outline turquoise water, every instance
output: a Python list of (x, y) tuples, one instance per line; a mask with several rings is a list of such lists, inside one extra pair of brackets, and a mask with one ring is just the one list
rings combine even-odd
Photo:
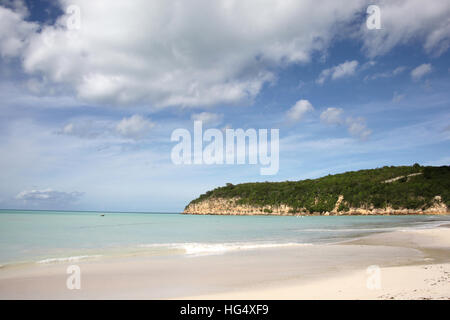
[(221, 253), (226, 251), (265, 247), (295, 245), (313, 245), (319, 243), (331, 243), (376, 232), (390, 231), (399, 229), (432, 227), (450, 221), (450, 216), (333, 216), (291, 217), (267, 216), (205, 216), (153, 213), (115, 213), (0, 210), (0, 265), (27, 262), (38, 262), (45, 263), (61, 261), (87, 259), (99, 256), (133, 254), (198, 254)]

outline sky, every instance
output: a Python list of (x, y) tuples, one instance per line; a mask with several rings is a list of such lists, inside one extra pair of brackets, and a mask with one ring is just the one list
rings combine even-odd
[[(230, 183), (300, 180), (349, 171), (395, 165), (450, 165), (450, 2), (413, 0), (366, 1), (362, 0), (334, 1), (215, 0), (138, 0), (134, 1), (86, 0), (34, 1), (0, 0), (0, 208), (26, 209), (179, 212), (192, 200), (208, 190)], [(177, 142), (171, 141), (172, 132), (180, 128), (193, 132), (194, 120), (202, 120), (204, 129), (279, 129), (279, 170), (274, 175), (260, 175), (260, 164), (174, 164), (170, 155)], [(379, 7), (379, 17), (367, 10), (370, 4)], [(374, 29), (373, 21), (381, 22)]]

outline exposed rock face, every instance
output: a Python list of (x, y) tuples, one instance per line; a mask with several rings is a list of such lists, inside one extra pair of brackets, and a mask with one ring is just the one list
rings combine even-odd
[(404, 178), (409, 179), (410, 177), (417, 176), (423, 174), (420, 172), (418, 173), (416, 173), (410, 174), (406, 176), (400, 176), (390, 179), (383, 181), (383, 183), (391, 183), (399, 180)]
[(450, 211), (442, 200), (440, 196), (436, 196), (432, 207), (425, 209), (413, 209), (403, 208), (395, 209), (391, 207), (381, 208), (367, 207), (369, 208), (351, 208), (347, 211), (338, 211), (340, 204), (344, 202), (344, 197), (340, 195), (332, 212), (318, 213), (314, 212), (312, 214), (305, 209), (294, 211), (293, 208), (283, 204), (279, 206), (259, 206), (243, 205), (236, 203), (240, 198), (232, 198), (228, 199), (220, 198), (212, 198), (204, 200), (200, 202), (189, 204), (183, 212), (185, 214), (195, 214), (204, 215), (208, 214), (217, 215), (303, 215), (307, 214), (318, 215), (397, 215), (420, 214), (450, 214)]
[(204, 214), (227, 215), (265, 215), (269, 214), (274, 215), (287, 215), (292, 213), (288, 213), (293, 210), (291, 207), (284, 205), (278, 207), (266, 206), (261, 207), (257, 206), (244, 205), (240, 205), (236, 203), (240, 198), (232, 198), (228, 199), (218, 198), (213, 199), (209, 199), (196, 203), (192, 203), (187, 206), (183, 213), (188, 214)]
[(338, 199), (333, 210), (332, 209), (332, 213), (337, 214), (335, 213), (339, 213), (338, 212), (339, 207), (344, 199), (343, 195), (339, 195)]

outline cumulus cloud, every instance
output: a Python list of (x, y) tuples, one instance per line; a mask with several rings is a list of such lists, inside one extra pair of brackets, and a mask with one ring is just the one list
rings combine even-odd
[(367, 128), (366, 123), (364, 118), (360, 117), (356, 118), (348, 117), (345, 122), (347, 126), (348, 132), (353, 136), (358, 138), (362, 140), (366, 140), (370, 135), (372, 132), (371, 130)]
[(422, 42), (425, 52), (434, 55), (440, 55), (448, 49), (450, 41), (450, 1), (433, 1), (425, 3), (421, 0), (394, 1), (390, 0), (382, 0), (375, 3), (380, 7), (381, 17), (381, 30), (370, 30), (364, 25), (361, 26), (361, 33), (364, 44), (364, 50), (371, 58), (386, 53), (396, 46), (418, 40)]
[[(59, 0), (59, 6), (64, 13), (52, 24), (39, 24), (26, 20), (27, 11), (22, 1), (4, 1), (0, 7), (0, 55), (5, 58), (17, 57), (27, 75), (46, 82), (48, 89), (60, 85), (83, 101), (105, 105), (118, 104), (122, 105), (142, 103), (155, 107), (176, 106), (200, 106), (249, 102), (259, 93), (265, 84), (276, 81), (275, 67), (310, 62), (314, 53), (324, 53), (338, 34), (354, 23), (366, 9), (368, 4), (366, 0), (347, 0), (345, 6), (336, 1), (329, 1), (318, 7), (315, 0), (294, 1), (260, 0), (237, 1), (231, 0), (193, 0), (189, 2), (172, 0), (137, 0), (132, 2), (100, 0)], [(395, 46), (419, 39), (427, 53), (440, 54), (448, 49), (450, 38), (450, 1), (434, 1), (424, 5), (422, 0), (379, 1), (382, 18), (382, 30), (368, 30), (363, 22), (359, 34), (363, 40), (365, 53), (371, 57), (386, 53)], [(317, 81), (322, 84), (327, 78), (336, 79), (353, 74), (357, 67), (357, 61), (349, 61), (324, 72)], [(74, 18), (73, 12), (65, 12), (70, 5), (80, 9), (79, 28), (68, 27)], [(34, 89), (43, 87), (33, 83)]]
[(3, 58), (8, 57), (13, 57), (19, 55), (24, 48), (29, 45), (30, 35), (35, 33), (38, 29), (38, 24), (27, 22), (24, 20), (27, 16), (28, 12), (21, 2), (17, 1), (7, 1), (4, 5), (6, 4), (13, 9), (0, 6), (0, 53)]
[[(84, 101), (108, 104), (129, 104), (143, 102), (156, 106), (198, 106), (222, 103), (229, 104), (252, 100), (265, 84), (276, 80), (272, 66), (309, 62), (314, 52), (322, 51), (327, 48), (338, 31), (336, 27), (350, 23), (362, 8), (363, 0), (349, 0), (344, 6), (332, 0), (318, 10), (315, 0), (287, 1), (266, 0), (263, 5), (259, 0), (240, 1), (226, 0), (211, 1), (205, 0), (194, 0), (189, 2), (170, 0), (138, 1), (118, 1), (60, 0), (60, 6), (64, 11), (70, 4), (80, 8), (80, 28), (75, 30), (67, 27), (67, 22), (74, 17), (66, 12), (52, 25), (42, 25), (38, 33), (35, 25), (11, 10), (2, 7), (2, 45), (2, 50), (21, 59), (25, 72), (31, 75), (42, 75), (51, 82), (65, 85)], [(16, 46), (8, 45), (9, 42), (19, 42)]]
[(343, 122), (342, 116), (343, 114), (343, 110), (342, 108), (338, 108), (330, 107), (321, 113), (320, 117), (321, 121), (327, 124), (342, 124)]
[(311, 103), (307, 100), (301, 99), (296, 102), (296, 104), (289, 109), (286, 114), (287, 118), (291, 121), (292, 121), (296, 122), (301, 120), (307, 112), (310, 112), (314, 110), (314, 108)]
[[(266, 0), (262, 6), (259, 0), (240, 1), (226, 0), (211, 1), (193, 0), (188, 3), (174, 0), (135, 1), (131, 3), (124, 1), (59, 0), (59, 6), (64, 11), (71, 5), (80, 9), (79, 28), (68, 28), (68, 22), (74, 19), (73, 13), (66, 12), (52, 25), (40, 25), (26, 20), (27, 9), (19, 5), (0, 6), (0, 52), (3, 57), (18, 57), (25, 71), (32, 76), (38, 75), (50, 83), (64, 85), (83, 101), (102, 104), (129, 104), (142, 102), (161, 107), (171, 105), (198, 106), (222, 103), (229, 104), (252, 100), (265, 84), (276, 80), (272, 66), (309, 62), (314, 52), (324, 52), (338, 32), (343, 31), (342, 26), (351, 25), (360, 13), (365, 12), (367, 0), (348, 0), (344, 6), (336, 1), (329, 1), (318, 10), (315, 0), (287, 1)], [(450, 6), (449, 1), (434, 1), (424, 6), (421, 0), (399, 1), (380, 1), (383, 30), (367, 30), (364, 23), (361, 24), (361, 35), (367, 55), (373, 56), (385, 53), (398, 44), (402, 44), (414, 39), (422, 39), (426, 52), (440, 54), (448, 49), (450, 26), (449, 18)], [(335, 79), (353, 74), (358, 62), (350, 61), (332, 70), (324, 71), (322, 83), (329, 77)], [(7, 1), (7, 3), (23, 3), (19, 1)]]
[(196, 121), (201, 121), (205, 124), (212, 125), (217, 125), (221, 123), (223, 118), (223, 114), (214, 113), (208, 112), (203, 112), (199, 113), (196, 113), (191, 115), (191, 120)]
[(42, 207), (46, 208), (59, 207), (63, 207), (78, 201), (83, 194), (82, 192), (66, 192), (53, 190), (49, 188), (40, 190), (35, 189), (22, 191), (16, 195), (15, 199), (20, 201), (23, 203), (33, 207)]
[(424, 76), (432, 71), (432, 69), (431, 64), (422, 64), (411, 71), (411, 78), (415, 81), (419, 80), (420, 79)]
[(360, 117), (356, 118), (350, 117), (344, 118), (344, 110), (341, 108), (336, 108), (330, 107), (321, 113), (320, 117), (321, 121), (328, 125), (341, 125), (346, 126), (348, 132), (353, 136), (361, 140), (365, 140), (369, 137), (372, 132), (370, 129), (368, 129), (364, 118)]
[(146, 136), (149, 132), (155, 125), (154, 123), (146, 119), (139, 115), (134, 115), (130, 117), (122, 119), (116, 126), (116, 131), (122, 136), (127, 138), (136, 139), (140, 139)]
[(321, 73), (316, 81), (317, 83), (322, 84), (323, 84), (326, 80), (331, 78), (333, 80), (345, 77), (354, 75), (356, 71), (356, 69), (359, 63), (355, 60), (351, 61), (346, 61), (336, 66), (332, 67), (328, 69), (324, 69)]

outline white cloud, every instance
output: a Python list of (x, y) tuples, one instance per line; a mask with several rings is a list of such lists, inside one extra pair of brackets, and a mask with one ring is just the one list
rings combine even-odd
[(381, 78), (389, 78), (394, 77), (404, 72), (407, 68), (403, 66), (400, 66), (392, 70), (383, 72), (376, 73), (370, 76), (365, 77), (365, 80), (375, 80)]
[(392, 75), (395, 76), (402, 73), (406, 70), (406, 67), (402, 66), (400, 66), (396, 68), (392, 71)]
[(332, 79), (337, 79), (342, 77), (349, 76), (355, 74), (356, 67), (358, 66), (358, 61), (354, 60), (352, 61), (347, 61), (335, 67), (335, 68), (332, 74)]
[(377, 62), (373, 60), (370, 60), (361, 65), (360, 69), (361, 71), (369, 69), (373, 67), (377, 64)]
[[(172, 0), (136, 1), (132, 3), (125, 1), (60, 0), (60, 7), (64, 9), (71, 5), (78, 6), (81, 11), (80, 30), (68, 30), (66, 24), (69, 14), (62, 15), (54, 25), (41, 25), (42, 29), (37, 33), (35, 24), (30, 23), (8, 9), (2, 8), (3, 17), (7, 28), (1, 28), (2, 38), (1, 42), (2, 50), (21, 59), (25, 72), (31, 75), (41, 75), (51, 83), (61, 84), (72, 90), (83, 101), (102, 104), (121, 104), (144, 103), (159, 107), (171, 105), (198, 106), (222, 103), (227, 104), (250, 101), (258, 94), (265, 83), (274, 81), (273, 66), (309, 62), (313, 53), (327, 48), (338, 31), (336, 27), (351, 22), (362, 7), (363, 0), (349, 0), (344, 6), (332, 0), (318, 10), (315, 0), (296, 1), (256, 0), (242, 1), (224, 0), (212, 1), (206, 0), (178, 1)], [(11, 46), (11, 42), (18, 41), (21, 45)]]
[(432, 70), (431, 64), (422, 64), (411, 71), (411, 75), (412, 79), (416, 81), (423, 77), (425, 75), (431, 72)]
[(380, 8), (381, 14), (381, 30), (369, 30), (365, 25), (361, 25), (361, 35), (364, 42), (364, 50), (371, 58), (386, 53), (396, 46), (414, 41), (422, 41), (424, 50), (428, 53), (434, 55), (440, 55), (448, 49), (450, 41), (450, 1), (431, 1), (426, 3), (422, 0), (383, 0), (376, 3)]
[(369, 137), (372, 132), (371, 130), (367, 128), (364, 118), (360, 117), (356, 118), (348, 117), (344, 120), (343, 113), (344, 115), (344, 110), (341, 108), (337, 108), (331, 107), (322, 112), (320, 116), (321, 121), (329, 125), (345, 125), (348, 131), (351, 135), (360, 139), (361, 140), (365, 140)]
[(295, 105), (288, 110), (286, 114), (289, 120), (294, 121), (300, 121), (307, 112), (310, 112), (314, 110), (314, 108), (311, 103), (307, 100), (302, 99), (297, 101)]
[[(174, 0), (137, 0), (132, 3), (121, 1), (60, 0), (59, 5), (63, 11), (70, 5), (78, 6), (81, 11), (80, 30), (69, 30), (66, 23), (71, 14), (62, 14), (53, 25), (40, 25), (26, 20), (26, 10), (20, 1), (6, 1), (0, 9), (0, 53), (2, 57), (16, 57), (30, 77), (40, 76), (50, 89), (56, 85), (63, 86), (83, 101), (101, 104), (143, 104), (158, 107), (171, 105), (196, 106), (250, 102), (261, 90), (264, 84), (275, 81), (274, 67), (309, 62), (314, 52), (324, 53), (334, 38), (354, 22), (367, 7), (366, 0), (348, 0), (344, 6), (336, 1), (328, 1), (318, 8), (315, 0), (293, 1), (261, 0), (236, 1), (232, 0), (193, 0), (188, 3)], [(362, 22), (360, 35), (364, 42), (364, 49), (369, 56), (384, 54), (396, 45), (419, 39), (429, 54), (440, 54), (448, 49), (450, 38), (450, 3), (446, 1), (434, 1), (424, 5), (422, 0), (393, 1), (380, 1), (383, 30), (368, 30)], [(347, 62), (323, 73), (317, 83), (323, 83), (327, 78), (336, 79), (354, 74), (357, 67), (357, 61)], [(32, 88), (42, 90), (41, 86), (33, 82)]]
[(29, 15), (29, 11), (25, 3), (24, 4), (24, 0), (1, 0), (1, 3), (4, 7), (13, 9), (16, 12), (25, 17), (26, 17)]
[[(63, 11), (70, 5), (78, 6), (81, 11), (80, 30), (70, 30), (65, 26), (70, 14), (61, 15), (53, 25), (37, 24), (26, 20), (27, 11), (20, 1), (5, 1), (0, 9), (0, 53), (2, 57), (16, 57), (30, 77), (40, 76), (48, 87), (63, 86), (83, 101), (102, 104), (143, 104), (158, 107), (171, 105), (202, 106), (221, 103), (228, 104), (251, 101), (261, 90), (264, 84), (275, 81), (274, 67), (290, 64), (307, 63), (315, 52), (324, 54), (334, 38), (354, 22), (367, 7), (366, 0), (348, 0), (344, 6), (336, 1), (328, 1), (318, 8), (315, 0), (293, 1), (259, 0), (238, 1), (230, 0), (193, 0), (188, 3), (174, 0), (136, 0), (132, 4), (126, 1), (88, 0), (60, 0), (59, 5)], [(450, 1), (433, 1), (425, 5), (422, 0), (387, 0), (377, 3), (381, 8), (382, 30), (368, 30), (363, 22), (359, 35), (364, 43), (364, 51), (371, 57), (385, 53), (398, 44), (404, 44), (417, 39), (422, 42), (425, 50), (433, 55), (447, 51), (450, 41)], [(353, 74), (357, 67), (355, 60), (323, 72), (317, 83), (322, 83), (328, 78), (335, 79)], [(32, 88), (42, 90), (41, 86), (33, 82)]]
[(348, 117), (346, 120), (346, 123), (348, 131), (351, 135), (360, 139), (361, 140), (365, 140), (369, 137), (372, 132), (371, 130), (367, 128), (365, 121), (365, 119), (361, 117), (357, 118)]
[(336, 66), (332, 67), (328, 69), (324, 69), (321, 73), (316, 81), (317, 83), (322, 84), (328, 79), (330, 78), (333, 80), (345, 77), (354, 75), (356, 71), (356, 69), (359, 63), (355, 60), (351, 61), (346, 61)]
[(208, 112), (203, 112), (199, 113), (193, 114), (191, 116), (191, 120), (196, 121), (201, 121), (205, 124), (212, 125), (217, 125), (221, 123), (222, 122), (223, 114), (220, 114)]
[(69, 192), (57, 191), (50, 189), (43, 189), (39, 190), (35, 189), (22, 191), (16, 195), (15, 199), (21, 202), (25, 205), (33, 207), (46, 207), (44, 208), (63, 207), (69, 205), (79, 200), (83, 193), (81, 192)]
[[(26, 22), (24, 20), (27, 14), (27, 11), (19, 7), (13, 6), (16, 11), (13, 11), (4, 7), (0, 6), (0, 53), (2, 57), (13, 57), (19, 55), (24, 48), (28, 45), (29, 36), (38, 30), (38, 25), (34, 23)], [(11, 4), (20, 3), (16, 1)]]
[(320, 117), (321, 121), (325, 122), (327, 124), (342, 124), (343, 122), (342, 116), (343, 112), (343, 108), (338, 108), (330, 107), (321, 113)]
[(146, 119), (139, 115), (134, 115), (130, 117), (122, 119), (116, 126), (116, 131), (122, 136), (128, 138), (135, 139), (139, 139), (144, 138), (155, 125), (154, 123)]

